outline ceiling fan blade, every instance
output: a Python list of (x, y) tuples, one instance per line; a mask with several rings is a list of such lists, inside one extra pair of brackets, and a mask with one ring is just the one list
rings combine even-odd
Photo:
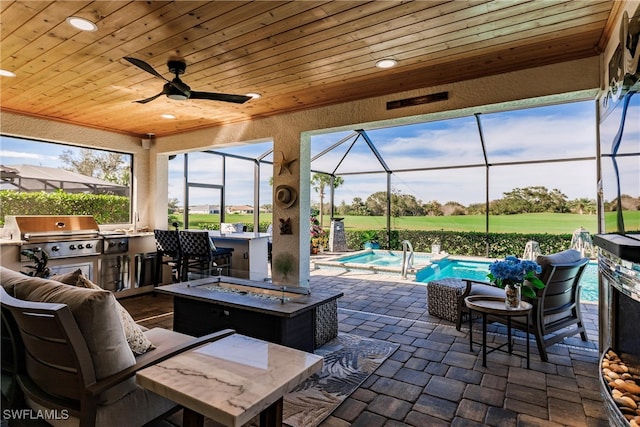
[(149, 73), (168, 82), (169, 80), (167, 79), (159, 73), (152, 67), (147, 63), (144, 61), (140, 60), (136, 58), (128, 57), (124, 57), (124, 59), (136, 66)]
[(229, 102), (242, 104), (252, 98), (249, 96), (218, 93), (203, 92), (199, 92), (193, 91), (191, 94), (190, 99), (203, 99), (219, 101)]
[(132, 102), (138, 103), (145, 104), (153, 100), (154, 100), (162, 95), (166, 94), (164, 91), (160, 93), (151, 97), (145, 99), (134, 101)]
[(181, 92), (188, 98), (190, 97), (191, 91), (189, 86), (183, 82), (176, 75), (176, 78), (175, 78), (169, 82), (171, 86), (172, 86), (176, 89)]

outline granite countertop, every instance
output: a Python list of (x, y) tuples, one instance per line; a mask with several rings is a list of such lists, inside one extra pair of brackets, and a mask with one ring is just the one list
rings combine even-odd
[(267, 233), (253, 232), (242, 232), (226, 233), (222, 234), (219, 230), (210, 230), (209, 233), (210, 237), (216, 239), (247, 240), (267, 238), (271, 237), (271, 234)]

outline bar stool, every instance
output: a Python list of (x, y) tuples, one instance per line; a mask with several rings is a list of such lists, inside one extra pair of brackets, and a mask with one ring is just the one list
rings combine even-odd
[(182, 255), (180, 247), (179, 239), (177, 230), (166, 230), (154, 229), (154, 233), (157, 251), (156, 252), (155, 266), (153, 282), (154, 286), (158, 286), (162, 281), (162, 266), (167, 265), (171, 266), (172, 276), (172, 282), (175, 283), (179, 281), (182, 265)]
[(179, 239), (182, 252), (182, 280), (187, 281), (189, 271), (195, 271), (202, 275), (213, 275), (214, 269), (220, 268), (225, 270), (225, 275), (230, 275), (231, 271), (231, 263), (233, 248), (226, 248), (216, 247), (210, 237), (208, 231), (188, 231), (179, 231)]

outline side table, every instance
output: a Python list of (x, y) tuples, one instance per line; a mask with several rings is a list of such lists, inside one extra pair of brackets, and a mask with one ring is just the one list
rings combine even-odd
[[(529, 318), (532, 307), (531, 303), (521, 301), (519, 308), (507, 309), (503, 297), (499, 297), (480, 295), (470, 296), (465, 298), (465, 303), (471, 313), (476, 312), (480, 313), (482, 318), (482, 351), (483, 359), (482, 366), (486, 367), (487, 344), (486, 340), (487, 324), (487, 316), (490, 315), (506, 319), (508, 335), (507, 339), (508, 353), (512, 354), (512, 344), (511, 317), (526, 317), (526, 361), (527, 369), (530, 368)], [(473, 329), (472, 325), (473, 321), (471, 314), (469, 317), (469, 329), (470, 351), (473, 351)], [(493, 348), (490, 351), (500, 350), (504, 345)]]
[(323, 366), (323, 357), (238, 334), (234, 334), (216, 341), (182, 353), (138, 372), (135, 377), (139, 385), (184, 406), (183, 427), (203, 426), (205, 416), (226, 426), (240, 427), (260, 414), (260, 426), (282, 426), (283, 396)]

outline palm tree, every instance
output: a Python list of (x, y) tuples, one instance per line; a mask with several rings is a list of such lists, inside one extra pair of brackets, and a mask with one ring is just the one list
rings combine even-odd
[[(323, 224), (323, 214), (324, 194), (325, 196), (324, 190), (326, 186), (330, 186), (332, 182), (332, 176), (328, 174), (320, 173), (314, 173), (311, 179), (312, 188), (319, 194), (320, 200), (320, 216), (319, 220), (321, 225)], [(340, 177), (334, 177), (333, 182), (333, 187), (334, 189), (338, 187), (345, 181)]]

